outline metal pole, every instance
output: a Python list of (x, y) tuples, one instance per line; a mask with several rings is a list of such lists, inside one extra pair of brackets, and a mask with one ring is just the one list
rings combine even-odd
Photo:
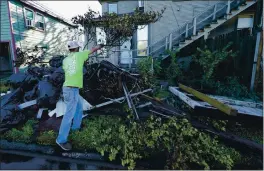
[(258, 54), (259, 47), (260, 43), (260, 38), (261, 32), (258, 32), (257, 35), (256, 44), (255, 48), (254, 59), (252, 73), (251, 79), (250, 90), (252, 91), (254, 87), (255, 78), (256, 74), (256, 65)]
[(189, 37), (188, 36), (188, 24), (187, 22), (186, 27), (185, 38)]
[(230, 8), (231, 2), (232, 1), (228, 0), (227, 5), (228, 5), (227, 9), (226, 14), (230, 14)]
[(196, 20), (197, 20), (195, 16), (193, 23), (193, 34), (195, 37), (196, 33)]
[(147, 56), (149, 56), (149, 45), (147, 48)]
[(213, 20), (217, 19), (216, 18), (216, 16), (217, 4), (214, 5), (214, 9)]
[(151, 66), (151, 72), (153, 75), (154, 71), (154, 61), (152, 56), (152, 58), (151, 61), (152, 59)]
[(133, 51), (131, 56), (130, 52), (129, 54), (130, 58), (128, 58), (132, 60), (129, 60), (129, 68), (131, 71), (131, 63), (133, 63)]
[[(126, 96), (122, 97), (108, 101), (94, 106), (90, 109), (94, 109), (102, 107), (116, 102), (120, 102), (120, 101), (125, 99), (127, 97), (124, 97)], [(152, 89), (147, 89), (145, 90), (144, 90), (141, 92), (134, 93), (130, 95), (132, 97), (145, 93), (152, 91)]]
[(168, 47), (168, 37), (167, 35), (165, 42), (165, 48), (167, 51)]
[(131, 100), (131, 96), (125, 83), (123, 82), (122, 81), (123, 88), (127, 101), (129, 107), (132, 111), (134, 115), (136, 120), (139, 120), (139, 117), (137, 111), (135, 107), (132, 98)]
[(172, 32), (169, 36), (169, 50), (173, 49), (172, 48)]

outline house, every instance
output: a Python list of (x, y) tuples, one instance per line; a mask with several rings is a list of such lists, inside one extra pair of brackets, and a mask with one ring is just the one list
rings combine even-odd
[(131, 13), (137, 8), (146, 11), (154, 10), (159, 11), (163, 8), (166, 7), (163, 17), (156, 23), (152, 23), (146, 26), (139, 26), (138, 32), (134, 34), (129, 41), (125, 42), (121, 47), (117, 47), (108, 54), (106, 59), (110, 60), (114, 64), (126, 67), (133, 65), (141, 58), (147, 56), (166, 58), (170, 55), (166, 54), (166, 50), (171, 50), (182, 49), (188, 46), (197, 40), (201, 38), (205, 39), (230, 32), (237, 29), (252, 29), (254, 20), (254, 10), (257, 0), (241, 0), (219, 1), (212, 0), (204, 1), (198, 1), (194, 0), (190, 1), (170, 0), (166, 1), (144, 1), (140, 0), (136, 1), (119, 1), (101, 0), (100, 2), (102, 6), (102, 13), (111, 13), (113, 12), (118, 14)]
[(41, 49), (45, 52), (45, 58), (49, 58), (56, 55), (64, 55), (68, 52), (66, 45), (67, 40), (72, 39), (76, 39), (81, 41), (81, 37), (76, 35), (76, 30), (78, 26), (73, 24), (57, 14), (40, 4), (35, 1), (9, 0), (1, 0), (0, 3), (1, 30), (1, 34), (0, 39), (1, 73), (16, 72), (23, 69), (13, 67), (14, 65), (13, 61), (16, 60), (16, 51), (18, 47), (23, 51), (27, 51), (37, 47)]

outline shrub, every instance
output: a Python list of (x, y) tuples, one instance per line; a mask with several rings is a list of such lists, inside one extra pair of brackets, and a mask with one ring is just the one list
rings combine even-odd
[(216, 82), (215, 86), (214, 86), (216, 89), (216, 94), (230, 97), (239, 98), (241, 99), (246, 98), (250, 98), (256, 100), (260, 100), (254, 92), (249, 92), (247, 87), (239, 83), (239, 82), (237, 77), (227, 77), (226, 79), (226, 83), (224, 83)]
[[(138, 70), (142, 77), (143, 83), (149, 86), (153, 86), (154, 82), (155, 82), (156, 76), (160, 74), (161, 70), (162, 69), (160, 65), (161, 61), (153, 58), (149, 56), (150, 57), (142, 58), (137, 64)], [(152, 59), (153, 61), (153, 71), (151, 70), (152, 66)]]
[(215, 52), (210, 51), (206, 45), (204, 50), (197, 48), (197, 53), (198, 54), (194, 55), (194, 61), (196, 62), (202, 67), (203, 71), (203, 79), (202, 77), (203, 82), (207, 82), (207, 81), (212, 79), (214, 76), (215, 71), (218, 66), (224, 61), (231, 57), (235, 57), (237, 55), (232, 50), (228, 51), (228, 49), (232, 44), (232, 42), (229, 42), (223, 49), (214, 51)]
[[(231, 169), (239, 155), (234, 149), (228, 148), (219, 144), (217, 140), (204, 133), (200, 132), (195, 128), (193, 128), (187, 119), (180, 119), (174, 118), (163, 120), (161, 118), (152, 116), (145, 121), (137, 122), (131, 119), (131, 115), (128, 115), (127, 119), (123, 119), (117, 116), (102, 116), (92, 117), (83, 120), (84, 127), (79, 131), (71, 132), (69, 139), (72, 143), (75, 149), (86, 150), (96, 150), (103, 155), (107, 155), (110, 161), (117, 160), (121, 160), (122, 165), (126, 166), (130, 169), (136, 168), (138, 161), (145, 158), (147, 160), (156, 155), (160, 156), (164, 156), (167, 158), (159, 158), (159, 160), (165, 160), (166, 164), (165, 169)], [(22, 128), (21, 130), (13, 129), (5, 136), (14, 141), (26, 142), (30, 142), (33, 134), (32, 126), (36, 121), (28, 121)], [(57, 134), (52, 131), (47, 131), (42, 133), (37, 138), (37, 143), (44, 145), (54, 145)]]
[(0, 83), (0, 93), (5, 93), (11, 88), (9, 86), (5, 85), (5, 83)]
[(37, 143), (43, 145), (55, 145), (56, 139), (58, 134), (51, 130), (50, 131), (46, 131), (41, 133), (40, 134), (37, 138)]
[(5, 133), (4, 136), (7, 140), (18, 142), (30, 143), (32, 142), (32, 138), (34, 131), (33, 126), (38, 122), (34, 120), (28, 120), (25, 124), (21, 129), (22, 130), (19, 130), (15, 128), (13, 128)]
[(228, 152), (219, 145), (216, 139), (212, 139), (206, 134), (200, 132), (196, 129), (192, 127), (190, 123), (185, 119), (178, 119), (174, 118), (166, 121), (162, 121), (161, 118), (152, 117), (144, 122), (136, 122), (129, 119), (127, 120), (128, 124), (117, 117), (111, 117), (102, 116), (95, 118), (84, 121), (84, 127), (82, 131), (77, 131), (71, 134), (71, 139), (73, 143), (74, 147), (81, 149), (95, 149), (103, 155), (108, 154), (109, 160), (116, 160), (116, 156), (120, 156), (122, 165), (128, 166), (129, 169), (134, 169), (138, 160), (147, 158), (156, 153), (163, 153), (167, 155), (167, 169), (191, 169), (195, 168), (210, 169), (231, 169), (234, 163)]
[(177, 51), (176, 53), (170, 52), (169, 52), (171, 57), (171, 61), (167, 69), (166, 70), (166, 77), (169, 81), (173, 83), (174, 82), (180, 81), (178, 80), (181, 79), (182, 74), (183, 74), (180, 66), (177, 62)]

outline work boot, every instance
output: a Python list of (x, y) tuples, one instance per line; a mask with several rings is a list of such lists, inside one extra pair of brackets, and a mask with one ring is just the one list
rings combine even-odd
[(62, 149), (66, 151), (70, 151), (72, 149), (72, 145), (68, 142), (64, 143), (58, 143), (56, 139), (56, 142)]

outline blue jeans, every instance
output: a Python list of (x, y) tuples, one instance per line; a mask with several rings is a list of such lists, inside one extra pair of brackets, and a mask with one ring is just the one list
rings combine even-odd
[(57, 138), (57, 142), (59, 143), (63, 143), (67, 142), (67, 140), (70, 130), (70, 129), (72, 125), (72, 130), (75, 130), (80, 129), (81, 123), (82, 122), (83, 108), (82, 102), (79, 98), (79, 89), (77, 88), (63, 87), (63, 93), (64, 101), (66, 104), (66, 111), (64, 116), (63, 117), (60, 127), (59, 134)]

